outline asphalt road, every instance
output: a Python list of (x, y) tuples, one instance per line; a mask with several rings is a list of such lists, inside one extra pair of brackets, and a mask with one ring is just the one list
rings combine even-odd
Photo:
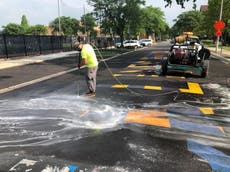
[(164, 42), (149, 48), (142, 49), (111, 58), (106, 58), (100, 62), (97, 83), (97, 94), (95, 98), (88, 98), (83, 96), (87, 91), (84, 76), (84, 68), (80, 70), (72, 69), (78, 60), (75, 56), (8, 69), (0, 71), (0, 109), (0, 171), (23, 171), (48, 172), (52, 171), (71, 172), (78, 171), (101, 172), (186, 172), (200, 172), (217, 171), (226, 172), (230, 171), (230, 113), (229, 106), (230, 102), (229, 87), (229, 63), (212, 57), (210, 61), (210, 66), (207, 78), (202, 78), (192, 75), (177, 73), (170, 73), (166, 76), (160, 76), (161, 57), (166, 55), (170, 45)]

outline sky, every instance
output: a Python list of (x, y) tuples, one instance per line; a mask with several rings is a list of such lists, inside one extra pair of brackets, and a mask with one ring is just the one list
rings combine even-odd
[[(53, 20), (58, 17), (58, 0), (0, 0), (0, 12), (1, 10), (0, 19), (0, 29), (9, 23), (16, 23), (20, 24), (22, 15), (25, 15), (30, 25), (34, 25), (39, 24), (47, 25)], [(92, 12), (92, 8), (87, 4), (87, 0), (60, 0), (60, 4), (61, 16), (68, 16), (79, 19), (84, 13)], [(174, 1), (171, 7), (165, 8), (166, 2), (163, 0), (146, 0), (146, 6), (152, 5), (154, 7), (160, 7), (165, 14), (165, 19), (167, 23), (168, 23), (170, 27), (174, 24), (173, 20), (177, 18), (177, 16), (183, 12), (188, 11), (192, 9), (192, 0), (190, 2), (186, 2), (185, 9), (183, 9), (178, 5)], [(201, 5), (207, 5), (209, 0), (197, 0), (197, 10), (199, 10)]]

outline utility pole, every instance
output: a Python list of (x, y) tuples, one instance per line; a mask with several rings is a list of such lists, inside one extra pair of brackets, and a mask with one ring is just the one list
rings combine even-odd
[(58, 30), (58, 35), (61, 35), (61, 27), (60, 14), (60, 0), (56, 0), (58, 1), (58, 23), (59, 21), (58, 25), (59, 31)]
[(85, 9), (85, 4), (83, 7), (84, 16), (84, 20), (83, 18), (84, 22), (84, 32), (86, 36), (87, 37), (83, 40), (86, 41), (87, 40), (88, 42), (88, 34), (86, 32), (86, 22)]
[[(223, 6), (223, 0), (221, 2), (220, 14), (219, 19), (220, 22), (222, 20)], [(220, 36), (217, 36), (216, 49), (217, 54), (219, 49), (219, 44)]]

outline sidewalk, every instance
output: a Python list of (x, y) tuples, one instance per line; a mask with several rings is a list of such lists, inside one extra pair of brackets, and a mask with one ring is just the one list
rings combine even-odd
[(0, 59), (0, 70), (9, 68), (14, 67), (25, 65), (33, 63), (40, 63), (44, 61), (56, 59), (61, 58), (67, 57), (73, 55), (78, 54), (78, 51), (71, 51), (67, 52), (63, 52), (52, 54), (43, 55), (35, 56), (31, 56), (15, 57), (7, 59)]
[(213, 55), (226, 58), (229, 59), (230, 59), (230, 51), (222, 49), (222, 51), (220, 48), (218, 52), (216, 52), (216, 47), (207, 47), (211, 52)]

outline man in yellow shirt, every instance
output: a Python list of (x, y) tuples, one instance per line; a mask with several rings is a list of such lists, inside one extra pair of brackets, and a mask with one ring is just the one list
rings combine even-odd
[(90, 44), (84, 44), (80, 42), (77, 42), (73, 45), (75, 45), (75, 48), (79, 50), (81, 54), (81, 58), (82, 58), (78, 66), (79, 67), (86, 65), (87, 66), (86, 75), (86, 80), (89, 91), (86, 95), (90, 97), (92, 97), (96, 95), (96, 77), (98, 66), (98, 61), (95, 52), (93, 48)]

